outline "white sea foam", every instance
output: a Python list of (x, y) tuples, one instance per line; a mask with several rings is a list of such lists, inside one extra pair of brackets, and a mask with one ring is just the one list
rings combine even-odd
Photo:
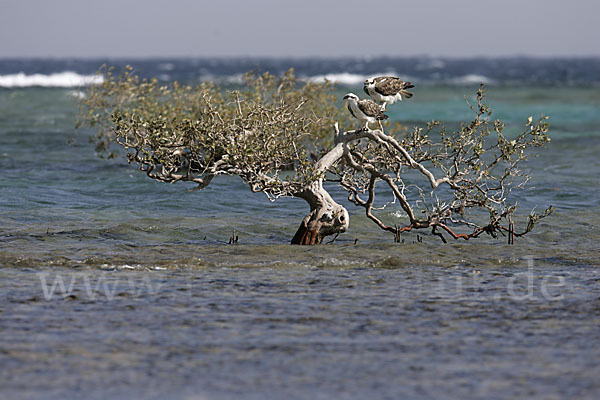
[(80, 90), (72, 90), (68, 92), (69, 95), (75, 98), (79, 99), (83, 99), (86, 97), (86, 93)]
[[(369, 74), (358, 74), (342, 72), (340, 73), (331, 73), (329, 74), (312, 76), (303, 78), (305, 80), (311, 82), (323, 82), (326, 80), (343, 85), (352, 86), (362, 85), (365, 80), (372, 77), (381, 76), (398, 76), (397, 72), (391, 71), (386, 71), (388, 72)], [(411, 79), (405, 76), (400, 76), (401, 79), (405, 80), (409, 80)]]
[(62, 87), (66, 88), (88, 86), (102, 83), (104, 78), (100, 75), (83, 75), (70, 71), (50, 74), (34, 74), (28, 75), (24, 73), (20, 73), (4, 75), (0, 75), (0, 87), (9, 88), (36, 87)]
[(171, 71), (175, 69), (175, 64), (171, 63), (162, 63), (158, 65), (158, 69), (164, 71)]
[(227, 82), (233, 84), (240, 84), (244, 83), (244, 80), (245, 74), (239, 73), (240, 74), (235, 74), (227, 77), (225, 80)]
[(241, 73), (229, 75), (218, 75), (202, 71), (203, 73), (199, 75), (198, 80), (201, 82), (216, 82), (221, 83), (232, 84), (236, 85), (243, 84), (245, 80), (244, 79), (245, 74)]
[(492, 79), (482, 75), (472, 74), (468, 74), (466, 75), (450, 79), (450, 83), (459, 85), (464, 84), (481, 84), (479, 83), (488, 84), (493, 84), (496, 82)]
[(357, 85), (363, 83), (367, 77), (365, 75), (349, 73), (329, 73), (331, 74), (319, 75), (303, 78), (307, 81), (312, 82), (324, 82), (325, 80), (341, 84), (348, 85)]
[(441, 69), (445, 68), (446, 64), (445, 62), (439, 59), (426, 59), (420, 61), (416, 64), (415, 69), (419, 71), (428, 70), (432, 70)]

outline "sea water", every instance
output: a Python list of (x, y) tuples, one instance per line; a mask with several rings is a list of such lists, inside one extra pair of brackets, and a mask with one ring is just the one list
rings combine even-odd
[[(0, 397), (11, 398), (268, 398), (409, 398), (470, 397), (503, 398), (596, 398), (600, 392), (600, 256), (600, 188), (600, 61), (596, 59), (421, 59), (207, 59), (107, 60), (118, 67), (130, 63), (141, 75), (193, 83), (212, 78), (226, 84), (237, 83), (246, 70), (281, 72), (292, 66), (303, 80), (338, 80), (340, 93), (362, 93), (361, 82), (368, 76), (389, 73), (411, 80), (416, 86), (413, 99), (388, 107), (390, 118), (412, 126), (436, 119), (454, 126), (473, 117), (465, 102), (473, 99), (479, 83), (487, 83), (489, 104), (514, 136), (530, 116), (549, 115), (551, 143), (525, 164), (532, 177), (529, 189), (513, 194), (518, 202), (517, 227), (525, 225), (528, 212), (554, 206), (557, 211), (510, 247), (503, 237), (441, 243), (436, 236), (405, 234), (401, 244), (375, 226), (334, 187), (334, 198), (348, 208), (351, 218), (349, 231), (330, 244), (313, 247), (287, 245), (309, 207), (299, 199), (281, 199), (274, 203), (250, 191), (237, 177), (221, 177), (201, 191), (189, 191), (194, 185), (153, 182), (123, 159), (101, 160), (87, 141), (93, 130), (74, 130), (80, 86), (99, 81), (94, 72), (105, 60), (1, 60), (0, 74)], [(404, 221), (397, 205), (389, 205), (382, 214), (389, 223)], [(227, 244), (234, 232), (240, 238), (236, 245)]]

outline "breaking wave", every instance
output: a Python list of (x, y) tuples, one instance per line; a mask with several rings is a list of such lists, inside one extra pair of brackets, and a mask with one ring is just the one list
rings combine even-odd
[(582, 86), (600, 86), (600, 58), (530, 58), (518, 57), (496, 58), (441, 58), (419, 57), (333, 58), (240, 58), (148, 59), (90, 60), (60, 59), (48, 60), (8, 59), (0, 63), (0, 88), (13, 88), (37, 86), (44, 87), (66, 87), (75, 88), (103, 82), (101, 77), (93, 73), (104, 63), (116, 66), (116, 72), (126, 65), (131, 65), (142, 78), (157, 77), (163, 82), (177, 81), (192, 84), (207, 80), (234, 85), (243, 84), (245, 72), (250, 71), (258, 73), (270, 72), (278, 76), (293, 67), (297, 76), (304, 81), (321, 82), (328, 80), (347, 87), (359, 87), (369, 77), (386, 75), (397, 76), (416, 85), (442, 85), (457, 86), (484, 83), (489, 85)]
[(13, 74), (0, 75), (0, 87), (7, 88), (42, 87), (60, 87), (69, 88), (94, 85), (103, 83), (103, 77), (99, 75), (83, 75), (70, 71), (49, 74), (26, 74), (22, 72)]
[(378, 74), (359, 74), (343, 72), (338, 73), (332, 73), (320, 75), (305, 77), (304, 80), (311, 82), (321, 82), (328, 81), (343, 85), (353, 86), (360, 85), (368, 78), (374, 76), (396, 76), (396, 72), (389, 72)]
[[(421, 85), (434, 85), (438, 84), (447, 85), (473, 85), (480, 84), (493, 85), (498, 84), (498, 81), (483, 75), (474, 74), (470, 74), (454, 77), (447, 77), (441, 78), (437, 77), (431, 78), (427, 78), (405, 75), (401, 75), (393, 71), (388, 71), (381, 73), (370, 73), (366, 74), (343, 72), (338, 72), (314, 75), (300, 75), (299, 79), (303, 81), (310, 82), (321, 83), (327, 81), (343, 86), (350, 87), (355, 87), (362, 86), (365, 80), (372, 77), (383, 76), (393, 76), (400, 77), (400, 79)], [(211, 81), (237, 85), (244, 83), (244, 73), (236, 73), (229, 75), (204, 74), (197, 77), (198, 81)], [(159, 80), (167, 82), (170, 80), (168, 75), (162, 74), (158, 76)]]
[(311, 82), (320, 82), (329, 81), (344, 86), (358, 86), (363, 84), (364, 80), (372, 77), (381, 76), (397, 76), (404, 80), (422, 85), (427, 84), (465, 85), (482, 84), (492, 85), (497, 83), (495, 80), (483, 75), (471, 74), (455, 77), (433, 79), (421, 78), (413, 76), (403, 76), (391, 71), (382, 73), (360, 74), (340, 72), (342, 73), (333, 73), (304, 77), (301, 79)]
[(482, 84), (496, 84), (495, 80), (488, 77), (482, 75), (472, 74), (468, 74), (466, 75), (450, 79), (448, 83), (459, 85)]

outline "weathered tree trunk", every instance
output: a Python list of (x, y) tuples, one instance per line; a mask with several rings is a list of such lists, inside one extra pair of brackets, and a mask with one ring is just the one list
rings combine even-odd
[(311, 211), (303, 220), (298, 229), (291, 242), (292, 244), (309, 245), (320, 244), (325, 236), (342, 233), (346, 231), (349, 225), (349, 216), (347, 210), (342, 206), (334, 201), (326, 190), (322, 186), (322, 180), (319, 180), (311, 185), (302, 192), (295, 195), (304, 199), (310, 204)]
[[(321, 178), (306, 187), (303, 191), (295, 194), (296, 197), (302, 198), (307, 201), (310, 207), (310, 213), (304, 218), (292, 240), (291, 244), (308, 245), (320, 244), (325, 236), (342, 233), (348, 229), (349, 225), (349, 215), (346, 209), (342, 206), (334, 201), (330, 195), (323, 187), (323, 179)], [(335, 131), (336, 145), (317, 162), (316, 166), (315, 173), (324, 173), (342, 157), (344, 152), (344, 144), (340, 141), (340, 137), (337, 122), (334, 127)]]
[[(301, 192), (295, 194), (296, 197), (303, 198), (309, 203), (311, 212), (304, 218), (292, 240), (291, 244), (309, 245), (320, 244), (325, 236), (342, 233), (349, 228), (349, 215), (346, 209), (335, 201), (323, 187), (323, 179), (321, 178), (309, 185)], [(315, 174), (323, 174), (339, 160), (344, 156), (346, 144), (348, 142), (366, 137), (368, 132), (363, 130), (351, 131), (340, 133), (337, 121), (334, 126), (334, 136), (335, 146), (316, 163)]]

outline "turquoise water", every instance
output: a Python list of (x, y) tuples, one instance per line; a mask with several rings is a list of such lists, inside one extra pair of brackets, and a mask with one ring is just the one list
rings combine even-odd
[[(180, 184), (170, 185), (151, 181), (122, 159), (103, 160), (96, 157), (86, 138), (92, 131), (76, 132), (73, 127), (76, 111), (70, 89), (30, 89), (0, 90), (0, 165), (3, 190), (0, 217), (2, 229), (3, 257), (39, 256), (42, 261), (46, 252), (57, 251), (69, 259), (65, 246), (75, 249), (84, 248), (98, 256), (107, 255), (114, 246), (172, 244), (217, 245), (227, 242), (234, 228), (243, 244), (265, 245), (287, 243), (308, 209), (302, 200), (286, 198), (271, 204), (263, 195), (250, 193), (240, 180), (234, 177), (220, 178), (203, 191), (189, 192), (193, 185)], [(552, 142), (526, 165), (532, 174), (531, 188), (515, 195), (520, 205), (519, 216), (524, 219), (532, 208), (542, 209), (551, 204), (557, 208), (557, 214), (543, 223), (547, 226), (560, 226), (572, 219), (582, 218), (595, 222), (595, 210), (600, 204), (598, 177), (600, 166), (597, 156), (600, 144), (600, 95), (597, 90), (584, 88), (552, 89), (491, 88), (487, 100), (495, 108), (497, 117), (507, 122), (508, 135), (517, 133), (528, 116), (550, 115)], [(391, 120), (400, 120), (409, 126), (422, 124), (434, 118), (443, 119), (451, 126), (472, 117), (464, 98), (471, 98), (475, 88), (430, 87), (421, 91), (416, 99), (389, 110)], [(352, 215), (351, 230), (337, 240), (341, 243), (359, 241), (387, 241), (391, 238), (373, 228), (354, 206), (346, 204)], [(398, 209), (391, 207), (385, 216), (392, 222)], [(346, 194), (331, 188), (337, 200), (343, 202)], [(580, 232), (578, 240), (595, 235), (592, 231)], [(530, 236), (534, 237), (545, 234), (540, 228)], [(482, 241), (495, 242), (490, 237)]]
[[(436, 237), (406, 234), (401, 245), (376, 228), (335, 189), (334, 197), (351, 211), (350, 230), (332, 244), (306, 248), (287, 245), (308, 209), (302, 200), (283, 199), (272, 204), (263, 195), (253, 194), (236, 178), (221, 178), (202, 191), (190, 192), (187, 185), (152, 182), (122, 159), (100, 160), (87, 140), (92, 131), (75, 132), (72, 89), (44, 88), (0, 89), (0, 366), (0, 397), (9, 398), (230, 398), (559, 398), (597, 398), (600, 392), (600, 256), (600, 190), (600, 90), (592, 87), (525, 87), (501, 86), (489, 88), (488, 101), (511, 132), (517, 132), (529, 115), (549, 114), (552, 142), (527, 164), (532, 173), (531, 189), (515, 194), (520, 206), (516, 224), (523, 223), (531, 209), (552, 205), (558, 209), (531, 233), (509, 247), (503, 238), (482, 237), (479, 241), (440, 243)], [(390, 108), (390, 116), (412, 126), (435, 118), (454, 124), (471, 117), (463, 97), (474, 95), (476, 87), (435, 85), (419, 88), (413, 100)], [(227, 245), (233, 229), (239, 237), (238, 245)], [(398, 209), (390, 208), (383, 216), (392, 222)]]

